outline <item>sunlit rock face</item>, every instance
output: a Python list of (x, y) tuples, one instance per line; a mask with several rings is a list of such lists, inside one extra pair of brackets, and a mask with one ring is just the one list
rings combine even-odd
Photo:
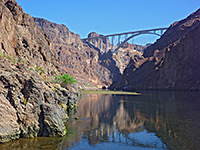
[(79, 82), (83, 87), (84, 85), (85, 84), (92, 83), (96, 85), (100, 85), (111, 84), (112, 82), (112, 78), (111, 73), (108, 69), (103, 66), (99, 64), (99, 50), (94, 48), (92, 46), (82, 42), (79, 35), (72, 32), (64, 25), (60, 25), (41, 18), (34, 18), (35, 23), (43, 30), (51, 41), (51, 47), (54, 52), (56, 55), (62, 69), (67, 72), (74, 76)]
[[(102, 50), (98, 48), (100, 44), (100, 40), (97, 40), (96, 43), (97, 47), (95, 47), (95, 41), (91, 39), (90, 43), (82, 42), (79, 35), (72, 32), (64, 25), (60, 25), (41, 18), (34, 18), (35, 23), (43, 30), (51, 41), (51, 48), (53, 49), (62, 68), (64, 70), (77, 78), (82, 85), (90, 83), (97, 85), (110, 85), (114, 81), (119, 81), (120, 76), (122, 75), (125, 68), (131, 59), (137, 62), (139, 60), (143, 58), (142, 53), (137, 51), (144, 49), (144, 46), (134, 45), (127, 43), (119, 49), (119, 51), (115, 56), (109, 51), (107, 54), (106, 49), (106, 38), (103, 39)], [(88, 34), (89, 39), (91, 37), (102, 36), (97, 33), (92, 32)], [(108, 38), (108, 49), (111, 50), (112, 46)]]
[[(119, 49), (117, 53), (113, 54), (109, 51), (112, 51), (112, 45), (109, 39), (110, 38), (103, 38), (102, 43), (102, 49), (99, 49), (101, 54), (100, 57), (100, 64), (101, 64), (110, 70), (114, 76), (114, 81), (118, 81), (119, 79), (118, 73), (120, 75), (122, 75), (124, 70), (131, 60), (135, 61), (133, 62), (137, 62), (142, 59), (143, 59), (142, 52), (145, 47), (146, 46), (144, 46), (133, 44), (128, 43), (128, 42), (123, 45)], [(91, 44), (96, 45), (99, 47), (100, 47), (101, 41), (100, 39), (96, 39), (96, 40), (93, 39), (89, 41)], [(100, 36), (104, 36), (92, 31), (89, 35), (88, 33), (88, 38), (89, 38)], [(107, 42), (108, 52), (106, 52), (106, 40)], [(117, 48), (118, 45), (115, 45), (114, 48)]]
[(137, 63), (131, 61), (125, 70), (120, 84), (113, 86), (116, 88), (130, 90), (140, 89), (157, 90), (200, 90), (200, 76), (199, 78), (200, 71), (199, 67), (200, 63), (200, 26), (200, 9), (194, 13), (182, 20), (171, 25), (168, 29), (161, 37), (157, 42), (147, 48), (144, 52), (144, 59), (143, 59)]
[[(66, 115), (68, 114), (65, 109), (60, 106), (71, 104), (73, 105), (77, 103), (77, 99), (80, 91), (75, 91), (69, 90), (59, 87), (56, 90), (52, 85), (52, 83), (48, 82), (48, 77), (54, 78), (56, 73), (61, 74), (57, 59), (50, 47), (51, 46), (50, 41), (44, 33), (35, 23), (33, 18), (29, 15), (25, 13), (15, 0), (4, 0), (0, 2), (0, 76), (0, 104), (1, 102), (0, 111), (0, 142), (6, 142), (17, 139), (21, 137), (26, 137), (28, 138), (40, 136), (62, 136), (66, 133), (65, 126), (67, 119)], [(40, 72), (36, 70), (39, 68)]]

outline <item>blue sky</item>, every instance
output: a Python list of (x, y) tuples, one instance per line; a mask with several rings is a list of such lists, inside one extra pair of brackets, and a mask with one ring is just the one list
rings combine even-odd
[[(64, 24), (73, 32), (80, 34), (81, 38), (87, 37), (87, 34), (91, 32), (95, 32), (106, 35), (107, 34), (126, 32), (131, 31), (135, 31), (144, 29), (148, 29), (160, 27), (167, 27), (174, 22), (182, 19), (186, 17), (190, 14), (197, 10), (200, 6), (200, 0), (56, 0), (16, 0), (22, 7), (26, 13), (30, 14), (31, 16), (44, 18), (50, 21), (60, 24)], [(144, 44), (155, 41), (156, 36), (147, 35), (145, 36), (141, 36), (133, 40), (138, 44)]]

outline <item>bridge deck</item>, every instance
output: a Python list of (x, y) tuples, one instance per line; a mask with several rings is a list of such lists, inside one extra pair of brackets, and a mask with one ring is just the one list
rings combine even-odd
[(140, 33), (154, 31), (161, 30), (165, 30), (168, 28), (158, 28), (154, 29), (142, 30), (130, 32), (119, 33), (115, 34), (103, 35), (89, 38), (84, 38), (81, 40), (89, 40), (94, 39), (101, 38), (105, 37), (104, 38), (108, 37), (117, 36), (123, 35), (130, 34)]

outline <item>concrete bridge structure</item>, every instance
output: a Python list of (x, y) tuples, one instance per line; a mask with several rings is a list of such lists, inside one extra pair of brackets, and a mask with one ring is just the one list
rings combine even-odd
[[(103, 52), (104, 48), (107, 53), (110, 49), (113, 53), (117, 53), (120, 47), (121, 47), (127, 42), (131, 39), (132, 39), (137, 36), (144, 34), (151, 34), (155, 35), (160, 36), (168, 29), (166, 28), (155, 28), (157, 29), (142, 30), (130, 32), (121, 33), (115, 34), (105, 35), (101, 35), (94, 37), (86, 38), (82, 39), (83, 42), (87, 42), (100, 49), (101, 52), (102, 50)], [(105, 47), (102, 45), (105, 44)], [(111, 46), (111, 49), (108, 48)], [(111, 40), (111, 44), (110, 46), (110, 42)], [(123, 36), (124, 38), (121, 37)], [(116, 45), (115, 43), (116, 41)]]

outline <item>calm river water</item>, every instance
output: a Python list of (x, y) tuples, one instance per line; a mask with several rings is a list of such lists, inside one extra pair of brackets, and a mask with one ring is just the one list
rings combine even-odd
[(89, 150), (102, 150), (116, 150), (120, 149), (125, 150), (163, 150), (168, 149), (183, 150), (185, 149), (190, 150), (196, 150), (200, 149), (200, 92), (148, 92), (138, 96), (134, 95), (88, 94), (84, 94), (80, 100), (78, 110), (74, 117), (79, 117), (79, 120), (70, 120), (68, 127), (68, 134), (62, 138), (46, 138), (22, 139), (0, 145), (0, 149), (4, 150), (14, 149), (19, 150), (23, 149), (32, 150), (42, 149), (59, 150), (82, 150), (80, 149)]

